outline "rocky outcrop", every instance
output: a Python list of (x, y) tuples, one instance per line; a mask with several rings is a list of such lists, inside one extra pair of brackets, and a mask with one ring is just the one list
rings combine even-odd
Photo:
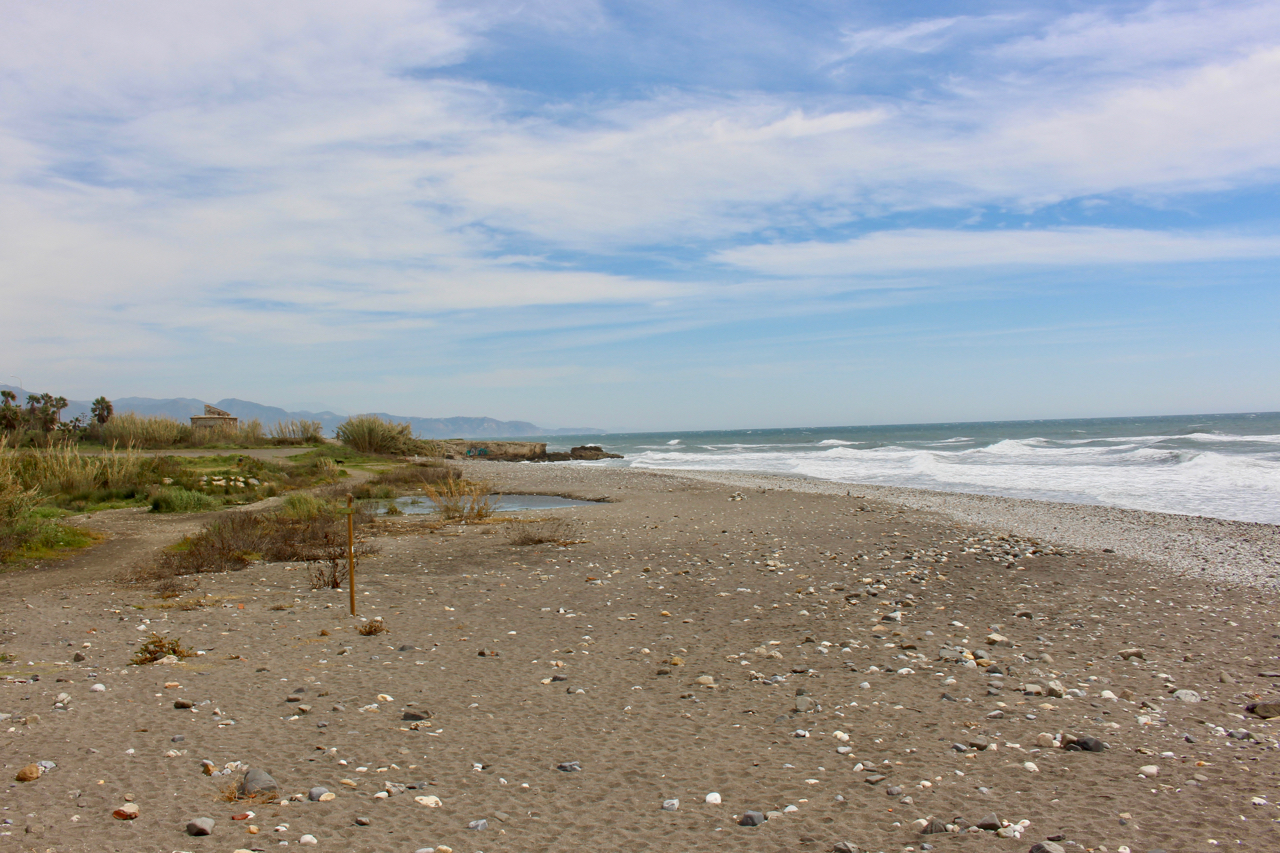
[(620, 455), (610, 453), (595, 445), (577, 446), (566, 452), (547, 452), (547, 444), (540, 442), (525, 442), (446, 440), (437, 443), (442, 447), (444, 459), (482, 459), (494, 461), (593, 461), (609, 458), (624, 458)]

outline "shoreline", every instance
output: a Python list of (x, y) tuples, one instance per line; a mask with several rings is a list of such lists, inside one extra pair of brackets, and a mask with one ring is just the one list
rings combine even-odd
[(771, 488), (797, 492), (843, 496), (847, 492), (917, 510), (940, 513), (963, 523), (1031, 537), (1062, 546), (1097, 551), (1110, 548), (1117, 554), (1150, 562), (1178, 574), (1207, 575), (1221, 581), (1267, 587), (1280, 587), (1280, 525), (1105, 506), (867, 484), (845, 483), (801, 476), (686, 469), (633, 469), (751, 489)]

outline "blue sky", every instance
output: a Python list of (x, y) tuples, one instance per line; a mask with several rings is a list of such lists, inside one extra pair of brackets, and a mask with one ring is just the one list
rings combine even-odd
[(629, 431), (1280, 410), (1280, 5), (1260, 2), (1142, 3), (406, 2), (0, 3), (0, 374), (67, 396), (238, 397), (281, 406), (322, 400), (342, 409), (431, 416), (479, 415)]

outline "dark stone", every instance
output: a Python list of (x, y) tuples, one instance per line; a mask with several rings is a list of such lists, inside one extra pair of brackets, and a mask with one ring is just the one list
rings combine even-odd
[(176, 709), (191, 709), (194, 705), (193, 700), (183, 699), (178, 699), (174, 701), (173, 706)]
[(620, 455), (607, 452), (602, 449), (602, 447), (594, 445), (584, 445), (571, 448), (569, 452), (570, 459), (592, 461), (603, 459), (617, 459), (624, 458)]
[(1077, 738), (1074, 745), (1080, 750), (1094, 752), (1102, 752), (1106, 749), (1106, 745), (1100, 740), (1094, 737), (1088, 736)]
[(319, 802), (321, 797), (325, 794), (329, 793), (327, 789), (321, 786), (317, 786), (310, 789), (308, 793), (308, 799), (313, 802)]
[(980, 819), (975, 825), (979, 828), (986, 831), (994, 831), (998, 830), (1003, 826), (997, 815), (993, 812)]
[(557, 769), (564, 772), (574, 772), (581, 771), (582, 769), (579, 761), (570, 761), (568, 762), (564, 762), (557, 765)]
[(1052, 841), (1046, 841), (1037, 843), (1031, 847), (1028, 853), (1065, 853), (1064, 847)]
[(402, 715), (402, 721), (424, 721), (428, 719), (430, 715), (412, 711), (404, 711)]
[(215, 823), (213, 819), (205, 817), (201, 817), (192, 820), (187, 824), (186, 831), (190, 836), (207, 836), (212, 834)]
[(171, 742), (175, 742), (176, 743), (185, 741), (185, 735), (176, 735), (171, 738)]
[(1280, 703), (1271, 702), (1273, 703), (1251, 703), (1244, 708), (1247, 712), (1259, 717), (1266, 719), (1280, 717)]
[(756, 811), (748, 811), (743, 814), (738, 823), (741, 826), (758, 826), (766, 822), (766, 817), (762, 812)]
[(932, 818), (921, 831), (921, 834), (938, 834), (947, 832), (946, 823), (937, 818)]
[(858, 847), (850, 842), (840, 841), (841, 842), (836, 842), (832, 849), (832, 853), (861, 853)]
[(408, 644), (404, 644), (399, 647), (398, 651), (402, 652), (406, 652), (415, 651), (416, 647), (412, 645)]

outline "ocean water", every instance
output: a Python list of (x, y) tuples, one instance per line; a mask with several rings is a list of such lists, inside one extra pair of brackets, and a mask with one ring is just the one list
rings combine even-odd
[(1098, 505), (1280, 524), (1280, 413), (874, 426), (625, 434), (560, 438), (554, 446), (591, 443), (625, 455), (625, 459), (575, 464), (789, 474), (851, 484), (862, 483)]

